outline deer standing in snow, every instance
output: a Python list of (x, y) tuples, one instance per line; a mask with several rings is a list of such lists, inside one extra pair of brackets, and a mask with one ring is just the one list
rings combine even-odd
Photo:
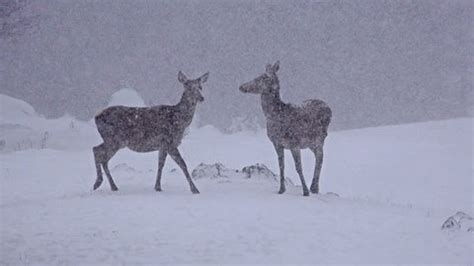
[(309, 148), (315, 155), (316, 160), (314, 174), (310, 189), (312, 193), (319, 193), (319, 178), (323, 160), (323, 147), (329, 125), (331, 120), (332, 112), (328, 105), (324, 102), (316, 99), (305, 101), (302, 106), (296, 106), (283, 102), (280, 97), (280, 89), (279, 80), (276, 73), (279, 69), (279, 60), (273, 65), (267, 64), (265, 73), (259, 76), (253, 80), (240, 86), (240, 91), (247, 93), (261, 94), (261, 104), (267, 123), (267, 135), (274, 146), (278, 157), (280, 172), (280, 185), (279, 194), (285, 193), (284, 172), (284, 149), (290, 149), (295, 162), (296, 170), (300, 178), (302, 184), (304, 196), (308, 196), (309, 192), (304, 178), (301, 163), (301, 156), (300, 149)]
[(190, 80), (180, 71), (178, 75), (178, 81), (183, 84), (184, 90), (180, 102), (175, 105), (161, 105), (149, 107), (134, 107), (116, 106), (108, 107), (95, 117), (96, 126), (104, 142), (93, 149), (97, 174), (97, 178), (93, 188), (97, 189), (101, 185), (103, 180), (101, 166), (104, 170), (112, 191), (118, 190), (113, 180), (108, 167), (108, 163), (118, 150), (126, 147), (136, 152), (146, 152), (159, 151), (158, 168), (155, 190), (161, 192), (161, 174), (168, 153), (183, 171), (189, 184), (192, 193), (199, 193), (190, 176), (185, 162), (178, 149), (183, 137), (185, 129), (190, 125), (198, 102), (202, 102), (204, 99), (201, 93), (201, 84), (207, 81), (209, 72), (197, 79)]

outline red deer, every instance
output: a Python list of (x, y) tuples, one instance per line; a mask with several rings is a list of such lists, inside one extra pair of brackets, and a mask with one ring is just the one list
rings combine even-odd
[(199, 193), (190, 176), (185, 162), (178, 149), (183, 138), (185, 129), (191, 124), (197, 103), (202, 102), (204, 99), (201, 93), (201, 84), (208, 80), (209, 72), (194, 80), (189, 79), (180, 71), (178, 75), (178, 81), (183, 84), (184, 90), (180, 102), (175, 105), (161, 105), (149, 107), (134, 107), (116, 106), (108, 107), (95, 117), (96, 126), (104, 142), (93, 149), (97, 174), (97, 178), (93, 188), (97, 189), (101, 185), (103, 180), (101, 166), (104, 170), (112, 191), (118, 190), (113, 180), (108, 167), (108, 163), (118, 150), (126, 147), (135, 152), (146, 152), (159, 151), (158, 168), (155, 190), (161, 192), (161, 174), (168, 153), (183, 171), (189, 184), (192, 193)]
[(240, 86), (240, 92), (249, 93), (260, 94), (262, 107), (267, 123), (267, 135), (274, 146), (278, 157), (280, 172), (280, 194), (284, 193), (286, 189), (284, 181), (284, 149), (290, 149), (295, 162), (296, 171), (299, 175), (302, 184), (304, 196), (308, 196), (309, 192), (304, 179), (301, 163), (300, 149), (308, 148), (315, 154), (316, 162), (312, 183), (310, 188), (312, 193), (319, 193), (319, 178), (323, 160), (323, 147), (332, 115), (332, 111), (326, 103), (317, 99), (305, 101), (302, 106), (296, 106), (283, 102), (280, 97), (280, 89), (279, 80), (276, 73), (279, 69), (279, 63), (278, 61), (273, 65), (268, 64), (266, 67), (266, 72), (253, 80)]

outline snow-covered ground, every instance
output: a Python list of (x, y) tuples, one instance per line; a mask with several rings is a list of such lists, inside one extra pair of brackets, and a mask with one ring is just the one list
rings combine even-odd
[[(171, 159), (167, 159), (162, 182), (163, 192), (154, 192), (157, 163), (157, 153), (140, 154), (122, 150), (110, 162), (111, 171), (120, 190), (112, 193), (106, 180), (98, 191), (91, 191), (96, 175), (90, 146), (100, 143), (99, 137), (89, 122), (76, 126), (88, 136), (68, 150), (62, 147), (77, 140), (62, 131), (50, 129), (51, 138), (44, 147), (16, 151), (6, 150), (0, 154), (1, 170), (0, 234), (1, 238), (0, 264), (62, 264), (203, 263), (284, 263), (288, 264), (303, 263), (453, 263), (474, 264), (473, 232), (466, 231), (473, 223), (458, 229), (440, 229), (448, 217), (460, 211), (473, 217), (473, 118), (451, 120), (335, 132), (330, 132), (325, 148), (325, 159), (321, 180), (321, 195), (303, 197), (291, 155), (286, 153), (286, 174), (296, 186), (290, 185), (284, 195), (277, 194), (278, 184), (272, 178), (247, 178), (237, 175), (225, 177), (201, 176), (194, 181), (202, 194), (192, 195), (182, 173)], [(212, 164), (218, 162), (230, 169), (239, 169), (261, 162), (274, 172), (278, 172), (276, 155), (264, 132), (243, 132), (226, 135), (209, 126), (189, 131), (180, 148), (191, 171), (201, 163)], [(302, 157), (307, 182), (311, 181), (314, 164), (313, 154), (304, 150)], [(26, 125), (19, 119), (8, 121), (2, 108), (2, 124)], [(69, 125), (63, 121), (56, 123), (44, 119), (42, 125)], [(25, 116), (33, 116), (33, 111), (24, 105)], [(2, 138), (9, 140), (11, 131), (2, 131)], [(63, 145), (46, 145), (57, 141)], [(33, 131), (38, 126), (29, 123)]]

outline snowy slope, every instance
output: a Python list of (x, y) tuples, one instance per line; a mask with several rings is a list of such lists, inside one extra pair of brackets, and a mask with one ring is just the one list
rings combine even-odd
[(9, 152), (22, 150), (50, 148), (52, 149), (71, 150), (83, 149), (92, 145), (100, 138), (91, 122), (80, 121), (68, 115), (55, 119), (47, 119), (36, 113), (33, 107), (24, 101), (13, 98), (6, 95), (0, 94), (0, 142), (4, 144), (0, 146), (0, 152)]
[[(472, 118), (336, 132), (331, 132), (327, 140), (321, 180), (322, 195), (303, 197), (300, 186), (288, 186), (287, 194), (277, 195), (278, 184), (271, 179), (219, 178), (200, 178), (195, 181), (202, 194), (191, 195), (184, 177), (174, 162), (167, 158), (162, 182), (163, 192), (153, 191), (157, 161), (157, 153), (139, 154), (122, 149), (110, 162), (110, 168), (120, 191), (111, 193), (106, 180), (98, 191), (91, 191), (96, 176), (91, 150), (36, 149), (0, 154), (1, 168), (1, 264), (51, 264), (180, 263), (378, 263), (473, 263), (473, 234), (464, 230), (440, 230), (443, 222), (459, 210), (473, 216)], [(276, 156), (264, 132), (224, 135), (211, 126), (189, 132), (180, 148), (191, 171), (201, 163), (220, 163), (233, 170), (257, 163), (264, 163), (274, 172), (278, 172)], [(314, 162), (312, 153), (303, 151), (303, 165), (307, 183), (311, 180)], [(286, 174), (298, 185), (298, 180), (289, 152), (286, 152)]]

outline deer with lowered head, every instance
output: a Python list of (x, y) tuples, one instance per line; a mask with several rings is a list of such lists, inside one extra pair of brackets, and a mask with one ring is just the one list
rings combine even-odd
[(201, 93), (202, 89), (201, 85), (208, 80), (209, 72), (196, 79), (189, 79), (180, 71), (178, 75), (178, 81), (184, 85), (184, 91), (178, 105), (160, 105), (149, 107), (136, 107), (114, 106), (106, 108), (95, 117), (96, 126), (103, 140), (103, 144), (93, 147), (93, 152), (96, 166), (97, 178), (93, 188), (97, 189), (103, 183), (102, 169), (103, 167), (112, 191), (119, 190), (113, 180), (108, 167), (108, 163), (118, 150), (126, 147), (135, 152), (146, 152), (159, 151), (158, 168), (155, 190), (161, 191), (161, 181), (162, 171), (167, 155), (170, 155), (182, 170), (189, 184), (192, 193), (200, 193), (193, 182), (178, 148), (183, 138), (185, 129), (191, 124), (197, 104), (205, 100)]
[(310, 187), (311, 193), (319, 193), (319, 180), (323, 159), (323, 145), (328, 133), (328, 127), (330, 123), (332, 115), (332, 111), (326, 103), (318, 99), (308, 100), (301, 106), (297, 106), (283, 102), (280, 97), (280, 87), (279, 80), (276, 73), (279, 69), (279, 60), (274, 65), (268, 64), (265, 72), (253, 80), (240, 86), (240, 91), (247, 93), (260, 94), (262, 107), (266, 120), (267, 135), (274, 147), (278, 156), (280, 172), (280, 185), (279, 194), (286, 192), (284, 173), (284, 149), (289, 149), (293, 156), (295, 164), (296, 170), (301, 180), (304, 196), (309, 196), (309, 191), (303, 175), (301, 161), (301, 149), (309, 148), (315, 155), (315, 166), (313, 179)]

